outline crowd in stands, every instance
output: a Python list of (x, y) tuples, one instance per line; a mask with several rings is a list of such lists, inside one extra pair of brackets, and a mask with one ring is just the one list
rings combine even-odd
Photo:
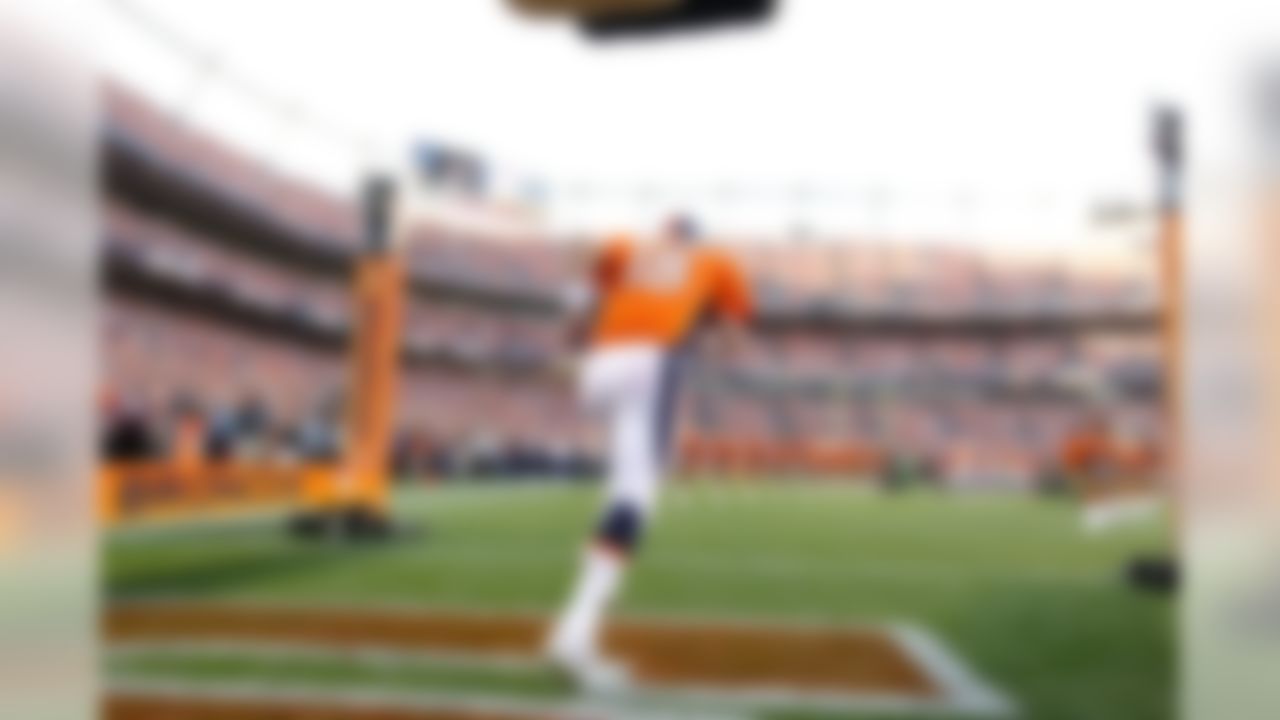
[(359, 236), (359, 217), (324, 193), (290, 177), (244, 153), (237, 152), (176, 116), (165, 111), (129, 90), (113, 83), (103, 85), (104, 134), (113, 141), (122, 142), (167, 164), (201, 185), (234, 198), (237, 203), (295, 226), (311, 241), (351, 247)]
[(107, 252), (128, 256), (131, 260), (177, 277), (187, 284), (210, 286), (214, 291), (238, 296), (253, 303), (345, 321), (349, 308), (349, 291), (339, 278), (328, 279), (300, 273), (264, 259), (230, 251), (215, 237), (161, 216), (141, 211), (119, 202), (108, 202), (100, 213)]
[[(928, 468), (954, 486), (1026, 485), (1043, 470), (1081, 420), (1105, 403), (1114, 425), (1138, 444), (1152, 445), (1158, 433), (1159, 354), (1151, 331), (1114, 334), (1051, 333), (990, 337), (962, 333), (882, 335), (803, 326), (758, 329), (737, 365), (695, 378), (682, 398), (680, 458), (691, 470), (853, 474), (910, 464)], [(335, 459), (342, 451), (350, 324), (350, 272), (317, 270), (261, 253), (110, 186), (102, 210), (105, 252), (116, 261), (151, 272), (199, 297), (230, 297), (279, 323), (306, 317), (333, 332), (318, 342), (271, 331), (271, 326), (172, 306), (121, 278), (108, 283), (103, 323), (103, 451), (115, 460), (164, 456), (180, 423), (198, 420), (209, 457), (291, 461)], [(586, 476), (598, 471), (599, 430), (577, 412), (570, 387), (544, 372), (511, 372), (511, 367), (552, 368), (568, 353), (563, 319), (552, 309), (518, 310), (466, 297), (438, 297), (413, 285), (405, 311), (406, 348), (440, 353), (406, 359), (399, 381), (395, 462), (407, 474)], [(930, 316), (1015, 309), (1019, 312), (1134, 311), (1151, 308), (1153, 279), (1145, 269), (1091, 273), (1049, 264), (1016, 264), (962, 249), (848, 243), (826, 246), (736, 246), (764, 300), (794, 306), (836, 297), (847, 309), (891, 309)], [(358, 214), (350, 203), (318, 192), (231, 150), (120, 88), (109, 88), (104, 143), (123, 143), (118, 153), (149, 152), (200, 183), (200, 192), (225, 192), (295, 231), (300, 241), (357, 248)], [(487, 240), (435, 231), (409, 246), (408, 267), (416, 280), (555, 297), (573, 278), (581, 253), (562, 243)], [(435, 362), (441, 353), (462, 362)]]
[(781, 304), (829, 304), (870, 310), (907, 312), (925, 316), (949, 316), (985, 313), (1036, 313), (1143, 310), (1154, 302), (1155, 280), (1149, 269), (1128, 265), (1110, 268), (1073, 268), (1054, 258), (1020, 257), (939, 244), (908, 245), (885, 242), (846, 245), (838, 244), (797, 246), (790, 244), (745, 245), (739, 252), (763, 294)]
[(122, 459), (141, 459), (163, 455), (173, 445), (172, 433), (182, 419), (199, 418), (207, 429), (207, 446), (212, 456), (251, 459), (299, 459), (333, 457), (338, 452), (339, 408), (344, 366), (340, 357), (312, 352), (266, 337), (255, 336), (211, 320), (193, 317), (138, 302), (113, 299), (104, 306), (102, 344), (106, 446), (109, 456)]
[[(1148, 309), (1154, 301), (1154, 268), (1075, 269), (1054, 261), (1019, 259), (996, 252), (980, 252), (946, 245), (922, 246), (889, 243), (835, 244), (815, 242), (802, 245), (772, 243), (735, 246), (764, 298), (803, 306), (824, 301), (874, 308), (892, 308), (924, 314), (1016, 310)], [(359, 217), (351, 199), (328, 196), (226, 147), (119, 86), (108, 85), (104, 96), (108, 137), (123, 136), (131, 147), (162, 159), (279, 221), (292, 225), (302, 239), (356, 248), (360, 240)], [(424, 230), (408, 251), (411, 265), (420, 277), (459, 280), (481, 287), (536, 290), (561, 287), (573, 277), (581, 253), (567, 243), (546, 243), (534, 238), (499, 243), (454, 232)]]

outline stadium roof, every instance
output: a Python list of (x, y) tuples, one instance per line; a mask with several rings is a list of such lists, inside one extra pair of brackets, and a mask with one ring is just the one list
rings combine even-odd
[(1031, 243), (1077, 243), (1088, 234), (1091, 208), (1117, 198), (1142, 203), (1152, 194), (1146, 116), (1155, 99), (1186, 96), (1205, 75), (1200, 48), (1221, 24), (1247, 25), (1217, 2), (1195, 11), (1153, 2), (1028, 3), (1012, 0), (963, 3), (910, 0), (883, 3), (789, 0), (771, 27), (602, 48), (564, 26), (530, 26), (499, 2), (232, 0), (211, 3), (111, 0), (103, 25), (102, 55), (108, 72), (196, 122), (301, 176), (346, 193), (371, 161), (403, 152), (416, 138), (443, 138), (486, 153), (505, 187), (538, 190), (556, 227), (593, 229), (648, 222), (673, 207), (692, 208), (723, 231), (777, 234), (793, 231)]

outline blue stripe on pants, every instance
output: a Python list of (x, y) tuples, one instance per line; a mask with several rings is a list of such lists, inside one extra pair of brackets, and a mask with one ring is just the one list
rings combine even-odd
[(678, 393), (681, 379), (686, 364), (687, 354), (679, 347), (666, 352), (661, 361), (657, 403), (655, 405), (655, 431), (654, 435), (655, 445), (654, 450), (658, 466), (663, 468), (669, 463), (675, 431)]

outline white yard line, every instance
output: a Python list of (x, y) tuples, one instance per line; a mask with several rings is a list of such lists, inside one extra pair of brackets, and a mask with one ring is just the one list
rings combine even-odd
[[(112, 600), (107, 608), (160, 608), (169, 605), (191, 610), (210, 609), (316, 612), (394, 616), (408, 619), (449, 615), (475, 619), (514, 618), (538, 622), (549, 620), (554, 608), (535, 606), (485, 606), (401, 601), (367, 601), (359, 599), (231, 598), (211, 599), (201, 595), (153, 593)], [(616, 622), (698, 626), (739, 627), (751, 629), (777, 629), (795, 632), (828, 632), (838, 629), (859, 631), (883, 628), (884, 622), (859, 622), (835, 618), (828, 614), (796, 614), (774, 615), (717, 610), (713, 612), (667, 611), (630, 612), (616, 617)], [(905, 624), (905, 619), (888, 619), (892, 624)]]
[(743, 720), (741, 716), (712, 713), (699, 709), (690, 711), (672, 706), (646, 709), (628, 701), (585, 698), (561, 701), (532, 699), (518, 700), (495, 698), (490, 694), (359, 689), (353, 688), (327, 688), (309, 684), (285, 684), (267, 681), (223, 683), (120, 679), (108, 683), (108, 693), (180, 701), (208, 701), (239, 702), (294, 707), (321, 707), (328, 710), (339, 709), (355, 712), (391, 711), (410, 712), (461, 712), (547, 718), (558, 720)]
[[(651, 553), (639, 558), (637, 571), (726, 578), (741, 577), (792, 580), (806, 584), (839, 585), (872, 581), (885, 581), (936, 585), (940, 582), (966, 584), (1004, 581), (1047, 586), (1098, 587), (1116, 585), (1121, 581), (1113, 573), (1044, 569), (994, 570), (967, 568), (958, 563), (879, 563), (862, 560), (815, 560), (799, 554), (767, 556), (738, 552), (683, 552), (667, 554)], [(420, 558), (423, 563), (446, 563), (473, 566), (482, 565), (496, 571), (530, 574), (544, 574), (549, 566), (570, 566), (576, 561), (576, 552), (556, 546), (540, 549), (528, 546), (471, 545), (445, 548), (422, 547)]]
[(996, 717), (1014, 717), (1018, 712), (1013, 701), (966, 664), (937, 637), (918, 625), (900, 623), (888, 628), (898, 643), (917, 664), (925, 668), (928, 675), (933, 682), (943, 689), (952, 704), (960, 707), (958, 711), (968, 714)]
[(331, 642), (238, 640), (195, 638), (173, 638), (117, 641), (107, 645), (107, 654), (110, 660), (127, 660), (141, 657), (173, 655), (203, 658), (247, 657), (257, 660), (302, 661), (339, 661), (354, 662), (366, 667), (391, 670), (412, 667), (462, 667), (509, 674), (526, 674), (531, 671), (547, 669), (547, 664), (538, 657), (511, 653), (414, 650), (351, 644), (339, 646)]

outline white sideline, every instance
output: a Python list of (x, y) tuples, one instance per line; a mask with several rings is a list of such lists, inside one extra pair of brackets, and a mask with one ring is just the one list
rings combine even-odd
[(1099, 500), (1085, 505), (1081, 514), (1082, 529), (1087, 535), (1098, 536), (1125, 526), (1138, 525), (1158, 515), (1162, 505), (1162, 498), (1155, 494), (1142, 493)]
[[(891, 582), (936, 584), (940, 581), (960, 584), (995, 581), (1013, 581), (1044, 586), (1097, 587), (1116, 584), (1116, 578), (1110, 573), (1084, 572), (1066, 569), (1024, 568), (1016, 570), (990, 570), (958, 567), (954, 564), (915, 562), (910, 564), (869, 562), (865, 560), (818, 560), (790, 555), (756, 555), (745, 557), (728, 553), (702, 552), (694, 551), (665, 556), (653, 553), (641, 557), (636, 568), (644, 572), (677, 573), (699, 576), (768, 577), (783, 579), (803, 578), (806, 584), (819, 583), (834, 585), (871, 580), (886, 580)], [(575, 557), (574, 552), (560, 547), (508, 549), (498, 546), (473, 545), (436, 551), (423, 549), (423, 562), (448, 563), (472, 566), (482, 564), (509, 572), (537, 574), (546, 572), (546, 565), (565, 565)]]

